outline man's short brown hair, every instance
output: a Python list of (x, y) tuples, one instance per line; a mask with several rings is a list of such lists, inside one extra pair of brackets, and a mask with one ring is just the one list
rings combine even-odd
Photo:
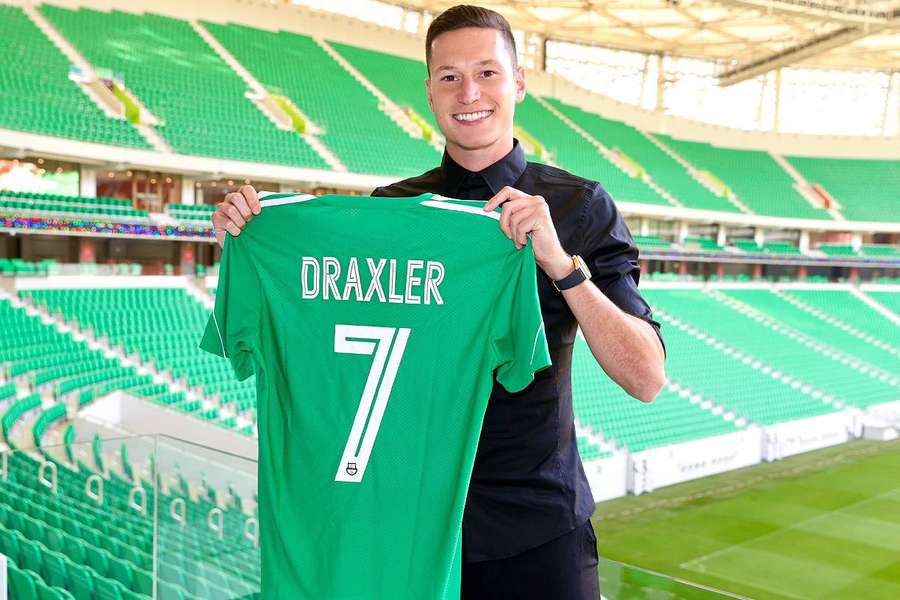
[(430, 24), (426, 36), (426, 65), (430, 74), (430, 64), (433, 41), (441, 34), (469, 27), (495, 29), (502, 34), (510, 53), (513, 67), (517, 67), (517, 56), (515, 40), (508, 21), (501, 14), (489, 9), (472, 5), (456, 5), (440, 13)]

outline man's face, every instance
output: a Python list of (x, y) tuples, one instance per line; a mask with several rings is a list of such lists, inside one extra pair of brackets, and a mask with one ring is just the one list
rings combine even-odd
[(448, 145), (467, 151), (483, 150), (512, 143), (514, 106), (523, 99), (525, 91), (524, 72), (521, 67), (513, 67), (511, 55), (501, 33), (497, 30), (485, 28), (465, 28), (444, 33), (433, 40), (430, 67), (430, 78), (425, 81), (429, 103)]

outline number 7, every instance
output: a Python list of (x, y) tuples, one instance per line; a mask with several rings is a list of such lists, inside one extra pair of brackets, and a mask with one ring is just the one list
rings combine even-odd
[[(401, 328), (336, 324), (335, 329), (335, 353), (370, 355), (375, 354), (347, 442), (334, 481), (361, 483), (402, 358), (410, 332), (410, 328)], [(356, 340), (374, 340), (378, 344), (368, 341)]]

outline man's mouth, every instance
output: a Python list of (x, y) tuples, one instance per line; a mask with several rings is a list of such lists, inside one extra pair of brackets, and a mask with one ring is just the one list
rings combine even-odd
[(493, 110), (484, 110), (482, 111), (453, 114), (453, 118), (458, 121), (467, 123), (476, 122), (488, 118), (493, 112)]

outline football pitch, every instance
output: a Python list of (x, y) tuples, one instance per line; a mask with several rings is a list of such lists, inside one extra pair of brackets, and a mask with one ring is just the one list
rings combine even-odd
[(601, 556), (752, 598), (785, 600), (900, 599), (900, 440), (890, 442), (859, 441), (666, 488), (647, 495), (617, 499), (599, 504), (593, 518)]

